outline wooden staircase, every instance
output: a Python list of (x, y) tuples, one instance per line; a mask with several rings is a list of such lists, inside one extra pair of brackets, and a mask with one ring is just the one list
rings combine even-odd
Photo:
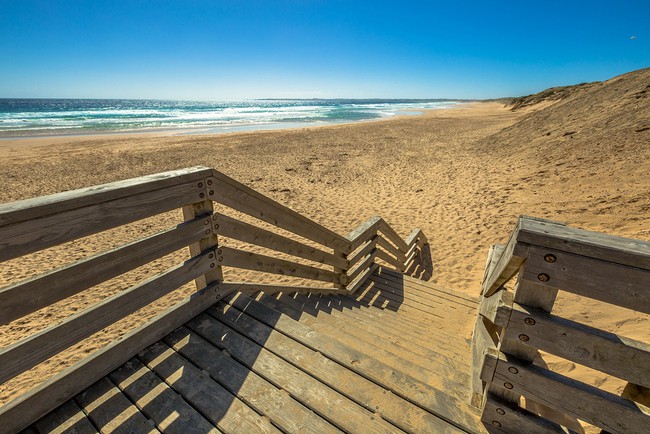
[[(159, 341), (32, 426), (40, 434), (63, 426), (86, 427), (91, 430), (125, 432), (163, 431), (168, 432), (362, 432), (385, 433), (405, 432), (438, 433), (481, 432), (478, 409), (469, 406), (469, 337), (477, 301), (380, 267), (354, 295), (243, 294), (237, 291)], [(450, 335), (443, 331), (451, 326), (465, 332)]]
[[(552, 306), (559, 289), (650, 314), (650, 243), (607, 236), (530, 218), (521, 218), (507, 245), (490, 249), (480, 300), (418, 279), (432, 274), (427, 237), (418, 228), (404, 239), (381, 217), (370, 218), (344, 237), (213, 169), (198, 167), (0, 205), (0, 261), (3, 267), (28, 264), (31, 272), (0, 288), (0, 327), (26, 328), (27, 334), (0, 349), (0, 383), (11, 381), (56, 358), (88, 338), (117, 330), (102, 346), (0, 407), (0, 433), (208, 433), (304, 432), (395, 433), (566, 432), (567, 422), (581, 420), (611, 432), (643, 432), (650, 422), (649, 403), (629, 395), (620, 397), (532, 364), (540, 349), (629, 381), (630, 390), (649, 391), (650, 345), (551, 315)], [(74, 250), (85, 247), (84, 240), (123, 228), (138, 239), (85, 256)], [(33, 332), (20, 321), (40, 315), (47, 318), (76, 296), (75, 308)], [(120, 288), (97, 299), (106, 281)], [(149, 312), (141, 324), (131, 321), (134, 311)], [(78, 259), (61, 265), (58, 257), (71, 254)], [(142, 235), (143, 228), (158, 224), (157, 232)], [(504, 285), (517, 276), (513, 291)], [(49, 260), (60, 268), (41, 268)]]

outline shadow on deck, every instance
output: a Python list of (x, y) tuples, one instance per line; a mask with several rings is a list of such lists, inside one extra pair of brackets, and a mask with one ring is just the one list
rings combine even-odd
[(478, 411), (469, 406), (470, 334), (477, 302), (459, 294), (442, 291), (429, 284), (380, 267), (353, 296), (284, 294), (247, 296), (235, 293), (192, 319), (35, 424), (31, 429), (42, 433), (66, 426), (80, 431), (151, 432), (330, 432), (480, 432)]
[[(433, 275), (428, 240), (420, 228), (404, 239), (381, 217), (370, 218), (344, 237), (213, 169), (197, 167), (0, 205), (0, 261), (23, 260), (33, 274), (0, 289), (0, 325), (9, 325), (73, 297), (88, 295), (99, 285), (117, 278), (121, 288), (54, 322), (0, 349), (0, 384), (12, 380), (87, 339), (166, 296), (176, 303), (142, 324), (110, 337), (104, 346), (0, 408), (0, 432), (41, 432), (164, 432), (168, 433), (335, 432), (562, 432), (583, 422), (610, 432), (645, 432), (649, 422), (650, 345), (555, 315), (552, 311), (559, 290), (602, 303), (650, 314), (650, 243), (570, 228), (560, 223), (521, 217), (507, 244), (490, 248), (479, 300), (416, 279)], [(71, 242), (133, 223), (138, 224), (181, 208), (184, 222), (166, 220), (161, 232), (121, 244), (47, 272), (32, 255), (51, 248), (71, 249)], [(535, 361), (543, 351), (627, 381), (622, 397), (578, 381)], [(137, 281), (125, 275), (175, 252), (173, 267), (165, 264)], [(282, 275), (282, 284), (262, 284), (256, 273)], [(193, 281), (197, 290), (184, 299), (173, 292)], [(254, 277), (243, 283), (231, 280), (242, 270)], [(512, 291), (503, 285), (517, 277)]]

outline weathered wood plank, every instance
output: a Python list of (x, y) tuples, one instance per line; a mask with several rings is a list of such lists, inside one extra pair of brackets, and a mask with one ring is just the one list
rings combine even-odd
[[(342, 409), (351, 413), (345, 420), (338, 414), (334, 420), (341, 428), (348, 432), (400, 432), (397, 427), (410, 432), (457, 432), (458, 429), (391, 393), (383, 387), (360, 376), (296, 341), (272, 329), (237, 309), (228, 309), (223, 306), (216, 306), (208, 312), (224, 323), (258, 344), (271, 348), (283, 359), (303, 369), (312, 377), (310, 383), (314, 384), (310, 391), (318, 396), (322, 394), (321, 389), (327, 390), (331, 387), (348, 398), (371, 411), (364, 410), (351, 402), (347, 405), (328, 403), (332, 411), (336, 407), (339, 414)], [(218, 339), (225, 334), (218, 327), (209, 334)], [(240, 356), (249, 359), (253, 363), (258, 364), (254, 353)], [(227, 347), (240, 354), (239, 343)], [(235, 338), (231, 332), (226, 338)], [(381, 418), (372, 414), (375, 412), (381, 414)], [(320, 380), (323, 384), (315, 382), (313, 378)], [(382, 418), (394, 424), (387, 424)], [(288, 382), (295, 382), (289, 377)], [(262, 366), (267, 363), (261, 361)]]
[(306, 278), (321, 281), (335, 283), (340, 283), (340, 275), (334, 272), (285, 260), (275, 258), (268, 256), (226, 247), (220, 247), (217, 252), (219, 263), (224, 266), (228, 266), (276, 274)]
[(0, 350), (0, 365), (4, 367), (0, 375), (1, 383), (29, 369), (53, 355), (146, 305), (208, 271), (216, 262), (213, 252), (201, 256), (193, 258), (163, 273), (146, 280), (142, 283), (105, 299), (101, 302), (70, 317), (58, 324), (47, 328), (33, 335)]
[[(270, 332), (261, 328), (257, 335), (251, 334), (249, 323), (251, 319), (242, 313), (242, 319), (235, 324), (216, 313), (220, 321), (209, 315), (203, 314), (187, 323), (190, 328), (218, 348), (226, 351), (239, 362), (270, 382), (281, 387), (297, 400), (317, 413), (334, 425), (346, 432), (359, 432), (369, 429), (373, 432), (388, 432), (395, 431), (395, 427), (388, 424), (372, 412), (363, 407), (316, 376), (320, 370), (319, 366), (325, 358), (316, 356), (311, 350), (293, 343), (290, 347), (274, 347), (274, 352), (265, 349), (265, 337), (270, 336)], [(332, 367), (332, 371), (341, 375), (338, 379), (338, 383), (350, 381), (355, 377), (347, 371)], [(288, 362), (292, 360), (288, 355), (296, 348), (300, 351), (297, 366)], [(223, 311), (222, 306), (218, 306), (219, 312)], [(307, 369), (309, 361), (312, 365)], [(334, 374), (328, 373), (329, 378)]]
[(402, 263), (398, 260), (384, 251), (380, 249), (376, 249), (375, 252), (375, 257), (384, 261), (390, 265), (391, 265), (396, 268), (395, 269), (399, 271), (403, 271), (404, 265), (404, 263)]
[(388, 240), (396, 245), (402, 252), (406, 252), (409, 247), (406, 243), (389, 224), (382, 219), (380, 222), (379, 230), (385, 235)]
[(218, 202), (237, 210), (287, 230), (303, 237), (317, 242), (331, 248), (346, 252), (348, 251), (349, 241), (343, 237), (302, 215), (221, 173), (213, 170), (212, 178), (208, 178), (208, 183), (212, 181), (213, 189), (209, 190), (209, 197)]
[(549, 314), (543, 311), (515, 304), (512, 310), (509, 323), (505, 333), (505, 338), (515, 340), (524, 334), (528, 339), (526, 343), (531, 346), (586, 366), (593, 368), (646, 387), (650, 387), (650, 345)]
[(484, 297), (479, 305), (479, 314), (481, 315), (497, 326), (502, 328), (507, 326), (509, 323), (514, 298), (513, 293), (505, 290), (503, 290), (498, 292), (488, 299)]
[(82, 237), (171, 210), (200, 200), (199, 195), (202, 194), (196, 182), (190, 182), (150, 191), (74, 209), (30, 219), (0, 227), (0, 261), (4, 261)]
[(372, 264), (369, 268), (358, 276), (356, 280), (350, 282), (346, 287), (346, 291), (350, 294), (354, 294), (365, 282), (373, 273), (379, 266), (378, 264)]
[(356, 264), (363, 258), (369, 254), (377, 245), (377, 240), (380, 236), (376, 235), (366, 241), (366, 243), (361, 245), (359, 250), (347, 260), (348, 264), (345, 268), (348, 270)]
[(418, 244), (416, 245), (422, 246), (428, 243), (428, 240), (421, 228), (416, 228), (408, 236), (405, 241), (408, 246), (412, 246)]
[[(388, 336), (380, 337), (360, 329), (359, 336), (347, 334), (346, 321), (327, 321), (324, 316), (316, 321), (312, 315), (302, 315), (306, 308), (285, 298), (281, 300), (271, 297), (263, 297), (259, 302), (295, 319), (328, 337), (356, 349), (368, 357), (382, 362), (394, 367), (401, 372), (427, 384), (435, 384), (453, 398), (461, 400), (466, 397), (466, 390), (459, 390), (454, 381), (450, 381), (449, 377), (448, 366), (440, 366), (430, 359), (426, 363), (418, 364), (413, 361), (414, 357), (404, 353), (396, 354), (395, 347), (388, 340)], [(400, 329), (396, 328), (395, 333), (400, 335)], [(353, 329), (358, 329), (358, 324), (354, 324)]]
[(178, 170), (160, 173), (106, 184), (93, 186), (46, 196), (42, 196), (0, 205), (0, 227), (26, 220), (30, 220), (75, 209), (110, 201), (152, 191), (200, 180), (212, 173), (210, 168), (197, 166)]
[(527, 254), (527, 246), (518, 243), (518, 236), (521, 223), (521, 218), (510, 237), (508, 242), (498, 258), (495, 265), (490, 267), (491, 271), (488, 276), (483, 280), (481, 293), (486, 297), (490, 297), (493, 294), (505, 283), (515, 275), (524, 261)]
[[(309, 301), (305, 297), (293, 298), (284, 296), (278, 297), (264, 296), (257, 299), (262, 303), (274, 308), (294, 318), (331, 338), (357, 349), (362, 352), (394, 366), (415, 378), (425, 381), (426, 376), (423, 372), (435, 372), (435, 383), (453, 397), (466, 401), (468, 394), (467, 384), (470, 384), (469, 363), (465, 360), (469, 349), (467, 346), (460, 352), (451, 351), (443, 345), (438, 346), (435, 339), (431, 338), (429, 348), (415, 343), (401, 333), (401, 329), (411, 327), (404, 324), (391, 330), (376, 328), (377, 323), (384, 323), (381, 317), (367, 317), (335, 304), (341, 297), (334, 298), (324, 297)], [(428, 336), (437, 336), (426, 327), (411, 326), (413, 330), (417, 330)], [(366, 349), (376, 355), (370, 354)]]
[(431, 282), (426, 282), (419, 279), (408, 276), (387, 268), (381, 268), (372, 279), (381, 279), (392, 285), (407, 287), (417, 291), (417, 294), (427, 297), (439, 297), (444, 296), (457, 303), (465, 304), (469, 307), (474, 307), (478, 306), (479, 298), (467, 295), (458, 291), (440, 286)]
[(215, 381), (206, 373), (163, 343), (158, 341), (138, 354), (138, 358), (176, 391), (214, 425), (221, 430), (235, 434), (264, 433), (281, 433), (268, 419), (261, 416)]
[(108, 375), (111, 379), (130, 400), (136, 404), (147, 417), (151, 420), (166, 434), (219, 434), (218, 430), (177, 393), (136, 358), (133, 358)]
[(509, 434), (517, 434), (521, 433), (532, 434), (545, 434), (552, 433), (565, 434), (566, 432), (561, 426), (546, 419), (542, 418), (492, 394), (488, 394), (482, 419), (490, 432)]
[(65, 434), (69, 433), (80, 434), (94, 434), (99, 433), (74, 400), (69, 400), (56, 409), (39, 420), (34, 425), (37, 434)]
[(277, 426), (286, 432), (310, 432), (315, 434), (328, 433), (340, 433), (341, 431), (266, 380), (222, 352), (195, 333), (186, 328), (180, 328), (164, 339), (167, 344), (224, 386), (230, 392), (259, 413), (269, 418)]
[(5, 324), (95, 285), (166, 255), (200, 239), (203, 235), (206, 225), (210, 223), (208, 218), (199, 218), (182, 224), (172, 229), (91, 257), (70, 265), (12, 285), (0, 291), (0, 324)]
[[(439, 323), (428, 323), (400, 310), (400, 315), (392, 316), (390, 311), (380, 311), (361, 307), (348, 297), (332, 296), (299, 296), (295, 296), (295, 301), (288, 301), (289, 297), (282, 296), (278, 298), (284, 303), (292, 303), (301, 309), (304, 313), (299, 320), (309, 324), (331, 324), (333, 333), (338, 329), (355, 329), (355, 335), (362, 334), (372, 339), (376, 337), (387, 345), (404, 348), (402, 355), (409, 354), (415, 354), (430, 362), (425, 364), (430, 367), (436, 366), (434, 362), (442, 357), (449, 362), (445, 366), (455, 370), (455, 376), (463, 376), (470, 370), (467, 355), (470, 350), (464, 337), (454, 336), (441, 332), (437, 333)], [(419, 337), (423, 342), (411, 337), (414, 334)], [(262, 297), (260, 301), (264, 301), (266, 297)], [(470, 384), (464, 380), (462, 384)], [(314, 315), (313, 321), (310, 315)]]
[(488, 354), (486, 359), (490, 359), (490, 363), (496, 364), (494, 381), (506, 386), (514, 392), (523, 395), (527, 398), (568, 415), (587, 422), (613, 433), (645, 432), (650, 424), (650, 415), (634, 403), (612, 394), (537, 366), (520, 361), (511, 356), (501, 359), (496, 358), (493, 354)]
[[(514, 291), (514, 297), (513, 302), (537, 308), (546, 312), (550, 312), (554, 304), (558, 291), (556, 288), (542, 286), (522, 278), (528, 264), (524, 264), (519, 274), (517, 282)], [(519, 339), (506, 339), (502, 338), (500, 342), (499, 350), (515, 356), (524, 361), (531, 362), (537, 358), (539, 354), (538, 349), (525, 344)], [(577, 421), (570, 421), (565, 414), (557, 414), (556, 410), (550, 408), (542, 403), (538, 403), (529, 398), (527, 401), (527, 408), (548, 419), (555, 420), (557, 423), (562, 418), (562, 424), (577, 423)], [(502, 387), (494, 387), (491, 391), (495, 394), (514, 403), (518, 403), (519, 397), (516, 391), (512, 391)]]
[[(486, 355), (491, 349), (496, 351), (498, 347), (498, 337), (495, 327), (491, 324), (481, 315), (477, 315), (472, 337), (472, 359), (471, 388), (472, 392), (471, 397), (471, 405), (480, 409), (484, 408), (486, 396), (492, 382), (494, 371), (490, 372), (486, 371), (485, 361)], [(482, 376), (483, 370), (485, 372)]]
[(391, 243), (386, 240), (383, 236), (379, 236), (377, 240), (378, 245), (380, 246), (389, 253), (395, 257), (399, 261), (404, 262), (406, 258), (406, 251), (402, 251)]
[(488, 253), (483, 277), (482, 282), (486, 281), (493, 271), (502, 255), (506, 247), (505, 245), (501, 244), (496, 244), (491, 246), (490, 247)]
[(159, 433), (160, 431), (151, 425), (149, 421), (110, 380), (104, 377), (74, 398), (94, 425), (102, 432), (119, 432), (146, 433)]
[[(572, 254), (548, 248), (542, 248), (533, 246), (530, 250), (524, 271), (523, 278), (542, 285), (558, 288), (583, 296), (650, 314), (650, 270), (633, 267)], [(540, 276), (545, 278), (540, 281)]]
[(472, 427), (476, 422), (471, 416), (473, 411), (470, 406), (460, 401), (454, 400), (444, 393), (409, 376), (403, 374), (391, 367), (380, 362), (367, 357), (358, 351), (326, 338), (308, 327), (282, 315), (278, 316), (277, 312), (245, 296), (241, 295), (229, 301), (232, 305), (261, 322), (315, 350), (358, 374), (384, 385), (398, 395), (414, 403), (460, 428)]
[(364, 271), (368, 269), (373, 262), (376, 255), (378, 249), (374, 248), (369, 254), (364, 257), (362, 261), (356, 264), (353, 268), (349, 269), (347, 274), (348, 282), (351, 282)]
[(155, 342), (213, 304), (219, 299), (226, 295), (217, 284), (213, 284), (202, 290), (186, 298), (146, 323), (62, 372), (36, 388), (0, 407), (0, 425), (9, 431), (18, 431), (49, 412), (122, 364), (141, 349)]
[(347, 254), (351, 253), (376, 234), (381, 220), (381, 218), (377, 216), (373, 216), (361, 224), (346, 236), (346, 239), (350, 242)]
[(285, 253), (323, 264), (341, 268), (347, 268), (347, 261), (343, 258), (272, 232), (238, 220), (222, 214), (216, 213), (213, 218), (216, 232), (224, 236)]
[[(463, 341), (469, 333), (468, 327), (472, 321), (476, 307), (470, 308), (460, 305), (455, 305), (444, 299), (430, 305), (422, 303), (407, 296), (392, 295), (381, 285), (369, 279), (369, 284), (364, 286), (353, 298), (354, 303), (364, 312), (368, 311), (372, 316), (372, 312), (389, 317), (395, 317), (398, 323), (402, 321), (417, 328), (419, 323), (422, 327), (437, 327), (446, 322), (450, 321), (462, 327), (457, 331), (464, 336)], [(457, 334), (449, 337), (449, 341), (455, 341)]]
[(650, 270), (650, 242), (621, 237), (569, 227), (533, 219), (526, 218), (521, 221), (519, 238), (520, 242), (526, 243), (602, 260), (613, 262), (643, 269)]

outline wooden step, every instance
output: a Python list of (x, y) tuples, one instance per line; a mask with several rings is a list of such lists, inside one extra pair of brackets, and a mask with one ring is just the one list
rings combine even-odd
[(455, 353), (460, 353), (462, 349), (468, 348), (468, 340), (461, 334), (439, 336), (439, 326), (428, 325), (424, 326), (416, 320), (410, 320), (401, 312), (397, 313), (361, 306), (346, 297), (334, 296), (313, 297), (297, 296), (297, 300), (306, 302), (302, 310), (307, 314), (318, 315), (319, 311), (323, 311), (327, 315), (338, 317), (345, 321), (356, 320), (367, 325), (366, 331), (373, 333), (380, 333), (380, 336), (394, 335), (398, 330), (406, 345), (431, 348), (433, 341), (440, 345), (456, 349)]
[(383, 280), (392, 282), (391, 285), (402, 284), (407, 287), (418, 288), (426, 294), (439, 296), (447, 298), (449, 302), (458, 303), (466, 303), (471, 306), (479, 304), (479, 296), (474, 297), (458, 291), (453, 290), (449, 288), (445, 288), (433, 283), (414, 278), (384, 267), (380, 267), (371, 277), (375, 280)]
[(137, 405), (141, 412), (165, 433), (176, 434), (186, 434), (217, 433), (221, 432), (178, 393), (168, 385), (137, 358), (133, 358), (108, 376), (128, 399)]
[[(207, 311), (210, 315), (241, 333), (242, 335), (271, 350), (276, 357), (281, 357), (285, 363), (290, 363), (304, 372), (308, 377), (306, 382), (304, 376), (289, 376), (285, 382), (292, 388), (296, 388), (310, 396), (318, 396), (321, 392), (317, 382), (314, 386), (314, 379), (330, 387), (370, 412), (377, 422), (378, 416), (392, 423), (394, 432), (399, 428), (409, 432), (458, 432), (457, 428), (393, 393), (387, 388), (375, 383), (332, 360), (322, 353), (307, 347), (299, 341), (277, 331), (231, 306), (222, 305)], [(380, 432), (367, 423), (364, 427), (360, 426), (344, 429), (350, 432)], [(326, 405), (332, 408), (324, 411), (326, 415), (333, 411), (334, 406), (356, 408), (341, 402), (336, 404), (329, 399)], [(285, 325), (297, 322), (275, 312), (273, 316)], [(224, 329), (217, 329), (205, 334), (222, 340)], [(231, 334), (226, 339), (239, 339), (230, 349), (240, 352), (241, 339)], [(259, 363), (259, 355), (254, 354), (248, 355), (255, 364)], [(336, 346), (341, 345), (334, 341), (332, 345)], [(260, 355), (265, 352), (257, 350)], [(215, 327), (213, 322), (209, 327)], [(282, 372), (287, 372), (286, 366)]]
[(98, 432), (86, 415), (74, 400), (70, 400), (60, 406), (55, 410), (46, 415), (29, 428), (22, 432), (25, 434), (47, 434), (64, 433), (87, 434), (95, 434)]
[[(364, 382), (357, 391), (350, 391), (345, 386), (351, 384), (360, 385), (359, 377), (347, 370), (327, 360), (321, 355), (290, 339), (233, 308), (228, 308), (222, 304), (188, 322), (188, 327), (214, 346), (228, 352), (229, 355), (261, 377), (274, 384), (339, 428), (347, 432), (364, 432), (369, 431), (381, 433), (402, 432), (398, 427), (384, 420), (375, 412), (376, 408), (365, 405), (368, 401), (365, 397), (369, 393)], [(335, 388), (339, 383), (345, 383), (343, 388)]]
[(92, 423), (100, 432), (109, 432), (120, 431), (125, 432), (160, 433), (128, 398), (116, 387), (110, 379), (105, 377), (77, 395), (76, 401)]
[[(327, 310), (314, 309), (310, 304), (304, 303), (299, 299), (281, 295), (268, 296), (261, 294), (255, 298), (264, 303), (275, 303), (279, 302), (292, 308), (284, 312), (293, 318), (312, 326), (320, 326), (324, 330), (331, 329), (335, 332), (341, 330), (358, 338), (372, 342), (387, 350), (398, 349), (399, 353), (406, 352), (414, 357), (427, 362), (423, 366), (428, 366), (431, 359), (438, 359), (442, 358), (450, 360), (457, 359), (462, 361), (466, 364), (466, 360), (459, 354), (445, 354), (435, 351), (440, 349), (440, 346), (436, 345), (433, 340), (426, 346), (416, 344), (407, 339), (395, 328), (391, 328), (387, 331), (375, 327), (378, 321), (387, 326), (391, 323), (381, 318), (373, 317), (372, 312), (368, 318), (363, 315), (347, 315), (335, 309)], [(332, 298), (328, 302), (335, 303), (337, 298)]]
[(164, 339), (168, 345), (195, 364), (248, 405), (262, 415), (267, 417), (277, 426), (286, 432), (297, 433), (337, 433), (341, 431), (293, 398), (285, 391), (277, 387), (236, 360), (218, 349), (194, 332), (187, 328), (181, 327)]
[[(451, 360), (441, 357), (437, 360), (411, 357), (403, 352), (400, 354), (399, 348), (382, 338), (362, 331), (354, 335), (350, 335), (345, 328), (346, 323), (342, 321), (337, 324), (327, 324), (312, 317), (312, 321), (301, 321), (313, 328), (349, 346), (353, 347), (368, 357), (389, 365), (398, 367), (404, 373), (429, 385), (440, 388), (458, 399), (469, 399), (469, 395), (453, 388), (454, 383), (462, 382), (469, 383), (469, 367), (460, 372), (450, 372), (455, 369), (449, 365)], [(294, 313), (299, 313), (299, 311), (271, 297), (267, 297), (260, 302), (290, 316)], [(455, 378), (453, 380), (449, 379), (452, 374)]]
[(389, 389), (394, 393), (426, 410), (463, 429), (471, 427), (477, 431), (475, 409), (465, 402), (458, 401), (447, 394), (411, 377), (396, 369), (378, 361), (365, 356), (360, 352), (326, 336), (288, 317), (279, 313), (248, 297), (238, 294), (227, 299), (228, 303), (250, 316), (283, 334), (319, 352), (328, 358), (361, 375)]

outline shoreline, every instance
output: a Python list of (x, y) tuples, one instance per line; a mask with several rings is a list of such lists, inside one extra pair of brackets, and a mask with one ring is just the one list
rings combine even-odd
[(64, 143), (86, 142), (90, 140), (116, 140), (132, 138), (136, 139), (149, 138), (179, 138), (194, 137), (198, 138), (213, 137), (225, 137), (235, 135), (242, 135), (264, 133), (272, 134), (282, 132), (303, 131), (343, 127), (349, 126), (396, 121), (413, 118), (429, 117), (433, 114), (451, 112), (457, 113), (482, 107), (490, 110), (504, 107), (502, 103), (474, 101), (457, 103), (454, 107), (429, 109), (422, 109), (416, 114), (397, 114), (393, 116), (353, 121), (346, 121), (323, 124), (297, 125), (298, 124), (281, 128), (264, 128), (217, 132), (197, 132), (197, 129), (189, 128), (182, 132), (178, 129), (166, 129), (142, 131), (138, 132), (134, 131), (74, 134), (47, 135), (7, 137), (0, 137), (0, 154), (3, 149), (13, 145), (21, 144), (26, 146), (43, 145), (43, 142)]
[(335, 119), (331, 121), (318, 120), (314, 121), (305, 120), (301, 121), (285, 121), (239, 124), (228, 124), (205, 126), (194, 126), (135, 128), (127, 130), (113, 129), (100, 130), (89, 128), (83, 131), (83, 127), (77, 128), (73, 127), (67, 128), (52, 128), (34, 129), (32, 133), (28, 130), (17, 130), (14, 136), (11, 131), (0, 131), (0, 141), (9, 140), (68, 137), (102, 136), (125, 135), (180, 135), (200, 135), (223, 134), (260, 131), (277, 131), (290, 129), (311, 128), (379, 121), (406, 116), (418, 116), (432, 110), (444, 110), (467, 104), (474, 104), (481, 101), (458, 101), (448, 100), (449, 105), (433, 108), (419, 107), (395, 108), (395, 113), (389, 114), (380, 114), (373, 117), (353, 120), (343, 119)]

